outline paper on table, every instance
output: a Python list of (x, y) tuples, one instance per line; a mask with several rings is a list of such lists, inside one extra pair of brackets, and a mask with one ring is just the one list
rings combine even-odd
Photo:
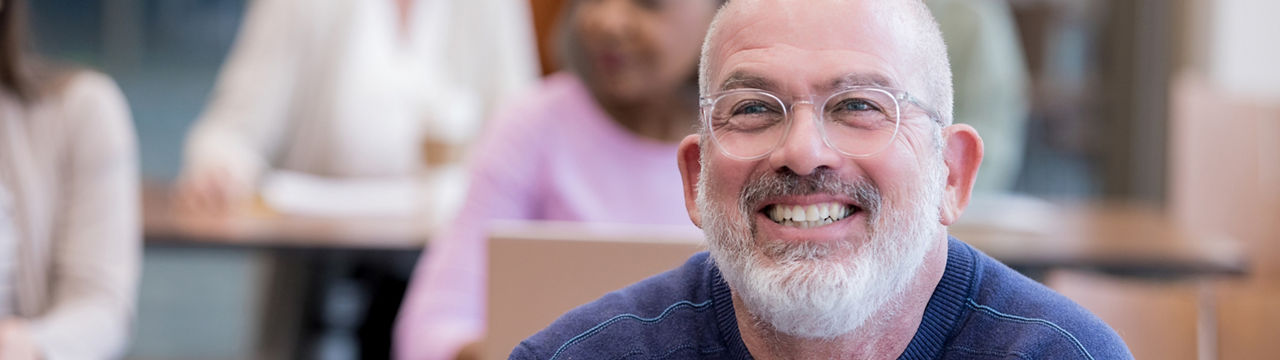
[(413, 178), (369, 179), (329, 178), (289, 171), (275, 171), (266, 177), (261, 191), (265, 201), (273, 210), (290, 215), (337, 217), (411, 217), (419, 214), (422, 209), (422, 180)]

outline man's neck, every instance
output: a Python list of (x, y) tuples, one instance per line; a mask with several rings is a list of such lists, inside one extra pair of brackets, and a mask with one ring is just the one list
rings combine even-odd
[(916, 333), (929, 300), (942, 277), (946, 266), (948, 241), (944, 238), (928, 252), (917, 273), (903, 292), (889, 302), (897, 307), (878, 312), (863, 325), (852, 332), (833, 339), (807, 339), (793, 337), (776, 331), (750, 313), (735, 293), (733, 301), (740, 334), (753, 358), (765, 360), (770, 359), (896, 359), (903, 353)]

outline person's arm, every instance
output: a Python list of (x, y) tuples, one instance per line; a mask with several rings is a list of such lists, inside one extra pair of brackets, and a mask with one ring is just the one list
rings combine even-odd
[(287, 128), (294, 95), (301, 72), (306, 31), (313, 30), (307, 17), (314, 15), (308, 4), (290, 0), (263, 0), (251, 2), (234, 46), (221, 71), (210, 102), (188, 136), (184, 168), (180, 177), (179, 197), (189, 207), (208, 210), (221, 210), (230, 202), (247, 198), (261, 175), (270, 167), (271, 160), (282, 144), (281, 140)]
[(52, 264), (49, 273), (49, 302), (45, 312), (36, 317), (25, 319), (37, 348), (43, 357), (51, 359), (97, 359), (119, 356), (123, 351), (134, 311), (141, 247), (138, 168), (136, 143), (129, 111), (125, 100), (113, 81), (100, 74), (86, 72), (76, 75), (66, 90), (63, 106), (70, 135), (66, 138), (67, 156), (58, 185), (62, 195), (59, 201), (50, 246)]
[(472, 154), (470, 183), (463, 208), (446, 229), (432, 238), (417, 266), (396, 321), (394, 347), (396, 359), (452, 359), (466, 346), (479, 341), (483, 335), (485, 323), (487, 278), (487, 226), (492, 219), (526, 219), (536, 217), (540, 193), (539, 159), (546, 146), (540, 141), (555, 141), (542, 136), (534, 123), (524, 117), (538, 117), (522, 109), (508, 109), (511, 115), (490, 123), (488, 131)]

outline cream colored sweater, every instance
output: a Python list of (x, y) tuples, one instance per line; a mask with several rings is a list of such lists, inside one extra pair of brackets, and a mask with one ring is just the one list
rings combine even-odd
[(70, 76), (51, 93), (24, 107), (10, 93), (0, 90), (0, 183), (13, 196), (0, 219), (9, 219), (16, 243), (11, 277), (0, 280), (11, 282), (14, 296), (10, 312), (29, 321), (35, 340), (47, 359), (90, 359), (118, 357), (124, 348), (133, 314), (141, 251), (137, 160), (135, 138), (126, 101), (113, 81), (101, 74), (83, 71)]
[(183, 176), (195, 176), (212, 169), (223, 169), (241, 186), (255, 187), (271, 169), (283, 169), (315, 175), (352, 178), (401, 178), (418, 174), (422, 161), (424, 138), (450, 144), (467, 144), (478, 131), (487, 112), (507, 100), (507, 95), (534, 83), (537, 65), (527, 0), (479, 0), (417, 1), (408, 15), (410, 24), (403, 34), (397, 29), (397, 12), (392, 1), (344, 0), (333, 1), (267, 0), (252, 2), (234, 46), (223, 67), (210, 102), (191, 131), (187, 141)]

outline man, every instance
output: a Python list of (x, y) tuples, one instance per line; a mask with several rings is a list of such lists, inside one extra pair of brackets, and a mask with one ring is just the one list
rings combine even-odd
[(919, 0), (734, 0), (721, 9), (706, 38), (701, 71), (703, 128), (682, 142), (678, 154), (690, 218), (706, 232), (711, 254), (698, 254), (682, 267), (613, 293), (571, 312), (515, 348), (512, 359), (575, 358), (944, 359), (1109, 359), (1133, 357), (1114, 331), (1076, 304), (945, 234), (967, 203), (983, 152), (982, 140), (970, 125), (951, 125), (952, 95), (946, 52), (935, 22)]

